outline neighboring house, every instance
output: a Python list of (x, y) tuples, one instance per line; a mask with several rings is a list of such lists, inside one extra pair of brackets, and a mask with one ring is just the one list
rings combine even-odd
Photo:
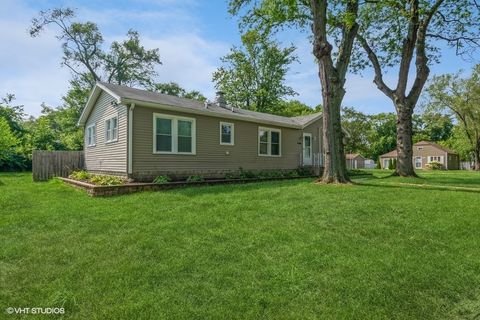
[(346, 154), (346, 165), (347, 169), (361, 169), (365, 168), (365, 159), (362, 155), (358, 154)]
[[(453, 170), (459, 169), (459, 157), (457, 153), (434, 142), (421, 141), (413, 145), (413, 157), (412, 159), (415, 169), (425, 169), (427, 164), (431, 162), (438, 162), (442, 164), (444, 169)], [(380, 164), (383, 169), (388, 169), (388, 164), (391, 159), (397, 159), (397, 151), (395, 150), (380, 156)]]
[(367, 169), (374, 169), (376, 168), (376, 164), (374, 160), (372, 159), (365, 159), (364, 164), (364, 168)]
[(93, 90), (77, 124), (85, 128), (85, 162), (87, 171), (125, 176), (138, 180), (150, 180), (159, 175), (169, 175), (180, 177), (196, 174), (208, 177), (222, 177), (228, 172), (237, 171), (240, 167), (246, 170), (291, 170), (301, 166), (323, 166), (322, 141), (322, 113), (296, 117), (286, 117), (250, 111), (227, 106), (221, 94), (217, 96), (215, 103), (207, 103), (106, 83), (97, 83)]

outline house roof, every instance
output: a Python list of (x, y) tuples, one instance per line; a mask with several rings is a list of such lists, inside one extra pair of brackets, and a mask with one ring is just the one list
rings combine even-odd
[(386, 157), (397, 157), (397, 150), (393, 150), (389, 152), (379, 156), (381, 157), (379, 158)]
[[(424, 146), (429, 145), (437, 148), (441, 150), (450, 154), (457, 154), (456, 152), (441, 145), (434, 142), (425, 141), (421, 141), (416, 143), (412, 146)], [(397, 157), (397, 150), (393, 150), (389, 152), (379, 156), (381, 157), (379, 158), (386, 157)]]
[(425, 141), (421, 141), (414, 144), (414, 146), (416, 146), (431, 145), (445, 152), (453, 154), (457, 154), (456, 152), (452, 150), (434, 142)]
[(357, 153), (349, 153), (351, 154), (347, 154), (345, 155), (347, 160), (350, 160), (355, 158), (359, 156), (363, 158), (363, 156), (361, 154)]
[(270, 124), (284, 127), (303, 128), (322, 117), (322, 113), (317, 113), (308, 115), (293, 117), (287, 117), (258, 112), (232, 107), (221, 107), (212, 103), (207, 104), (200, 101), (173, 96), (109, 83), (98, 82), (95, 86), (79, 119), (78, 125), (84, 125), (98, 97), (103, 90), (115, 98), (119, 104), (136, 104), (144, 106), (156, 107), (169, 110), (189, 113), (193, 113), (216, 117), (236, 119), (252, 122)]

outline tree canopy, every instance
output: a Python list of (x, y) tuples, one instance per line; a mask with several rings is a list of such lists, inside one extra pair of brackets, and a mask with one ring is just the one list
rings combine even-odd
[(294, 54), (295, 47), (291, 46), (286, 48), (281, 48), (277, 42), (269, 40), (257, 31), (252, 30), (245, 33), (242, 37), (242, 47), (233, 47), (227, 55), (221, 58), (222, 66), (215, 71), (213, 75), (213, 80), (217, 89), (224, 92), (226, 100), (229, 104), (241, 108), (262, 112), (277, 113), (278, 104), (281, 99), (292, 96), (298, 95), (291, 87), (285, 84), (285, 78), (291, 64), (298, 59)]

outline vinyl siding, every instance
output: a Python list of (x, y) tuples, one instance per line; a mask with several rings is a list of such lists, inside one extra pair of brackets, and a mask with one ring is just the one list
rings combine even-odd
[[(422, 165), (421, 169), (425, 169), (428, 162), (430, 156), (437, 156), (442, 157), (440, 162), (442, 163), (445, 169), (454, 170), (459, 169), (458, 155), (454, 154), (451, 154), (432, 145), (422, 145), (418, 146), (413, 146), (413, 156), (412, 160), (415, 169), (415, 158), (420, 156), (422, 160)], [(392, 158), (394, 157), (381, 157), (381, 167), (385, 169), (384, 167), (383, 160)], [(416, 168), (417, 169), (421, 168)]]
[[(283, 169), (288, 170), (297, 168), (300, 163), (302, 134), (302, 130), (272, 126), (243, 121), (168, 111), (155, 108), (136, 106), (133, 112), (133, 177), (138, 178), (163, 174), (185, 175), (192, 174), (203, 174), (207, 176), (218, 176), (226, 172), (237, 170), (241, 167), (246, 170)], [(196, 155), (157, 154), (153, 153), (153, 113), (182, 116), (196, 119)], [(259, 126), (281, 129), (281, 157), (258, 156), (258, 130)], [(220, 122), (234, 123), (234, 146), (220, 145)], [(318, 141), (318, 125), (310, 125), (310, 130), (317, 132), (315, 141)]]
[[(112, 104), (114, 98), (105, 92), (102, 92), (98, 98), (86, 122), (85, 127), (86, 128), (95, 123), (96, 127), (96, 145), (91, 147), (87, 146), (87, 132), (85, 129), (84, 144), (86, 169), (89, 171), (112, 173), (126, 174), (127, 162), (127, 107), (122, 105), (114, 106)], [(105, 130), (105, 121), (115, 115), (118, 115), (118, 141), (106, 143)]]

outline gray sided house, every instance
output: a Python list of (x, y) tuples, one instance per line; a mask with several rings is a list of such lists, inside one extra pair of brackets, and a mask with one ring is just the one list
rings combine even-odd
[(300, 166), (319, 166), (323, 165), (322, 144), (322, 113), (296, 117), (284, 117), (235, 108), (225, 105), (222, 96), (218, 96), (215, 103), (207, 103), (106, 83), (97, 83), (77, 124), (85, 128), (85, 157), (86, 169), (91, 172), (119, 175), (142, 181), (148, 181), (159, 175), (170, 175), (178, 178), (193, 175), (201, 175), (207, 177), (222, 177), (229, 172), (238, 171), (240, 167), (246, 170), (293, 170)]
[[(457, 153), (436, 143), (427, 141), (421, 141), (413, 144), (413, 154), (412, 161), (415, 169), (426, 169), (428, 164), (431, 162), (439, 162), (444, 170), (456, 170), (460, 169), (459, 157)], [(381, 168), (388, 169), (389, 161), (397, 158), (397, 151), (393, 150), (379, 157)]]

